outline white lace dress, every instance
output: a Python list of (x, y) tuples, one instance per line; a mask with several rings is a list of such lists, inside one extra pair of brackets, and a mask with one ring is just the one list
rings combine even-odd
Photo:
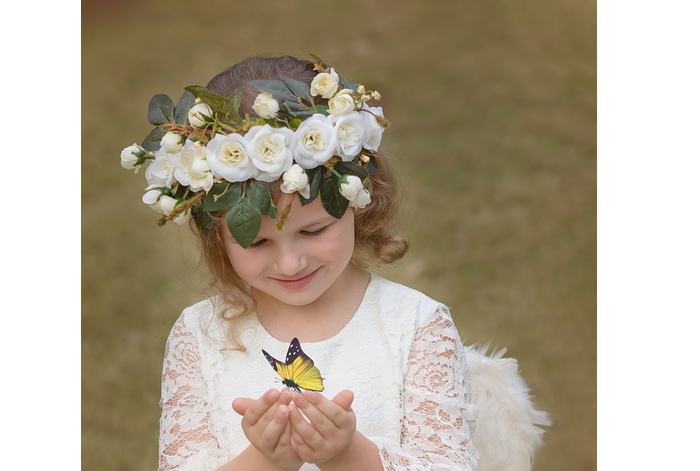
[[(357, 418), (357, 429), (377, 445), (385, 470), (476, 470), (476, 452), (471, 439), (478, 408), (471, 403), (471, 392), (463, 346), (447, 307), (414, 290), (373, 275), (361, 304), (349, 323), (335, 336), (325, 341), (301, 343), (304, 351), (313, 360), (323, 375), (326, 397), (333, 397), (344, 389), (352, 389), (355, 398), (352, 406)], [(259, 398), (270, 387), (281, 387), (280, 380), (261, 352), (262, 348), (277, 358), (284, 359), (289, 344), (272, 337), (252, 315), (239, 336), (248, 349), (244, 352), (227, 349), (224, 321), (215, 313), (216, 299), (201, 302), (186, 309), (174, 325), (167, 342), (162, 381), (160, 448), (160, 470), (209, 471), (229, 461), (249, 445), (240, 426), (241, 417), (231, 409), (232, 399), (239, 397)], [(305, 464), (301, 470), (317, 470), (315, 465)]]

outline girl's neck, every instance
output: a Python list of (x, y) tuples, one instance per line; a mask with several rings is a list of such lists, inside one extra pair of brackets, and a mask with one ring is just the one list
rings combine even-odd
[(261, 324), (271, 335), (279, 340), (286, 342), (297, 336), (301, 342), (310, 342), (326, 340), (336, 335), (350, 322), (361, 303), (370, 279), (369, 273), (353, 265), (349, 264), (342, 274), (331, 287), (318, 298), (310, 304), (299, 306), (285, 304), (274, 298), (260, 295), (257, 299), (257, 315)]

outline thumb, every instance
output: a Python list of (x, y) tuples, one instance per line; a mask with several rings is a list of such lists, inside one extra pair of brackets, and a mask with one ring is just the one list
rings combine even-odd
[(352, 403), (354, 399), (354, 395), (352, 391), (348, 390), (343, 390), (334, 397), (332, 401), (340, 406), (344, 409), (349, 411), (351, 407)]
[(247, 398), (235, 398), (232, 403), (232, 407), (236, 413), (240, 415), (244, 415), (250, 405), (253, 401), (253, 399)]

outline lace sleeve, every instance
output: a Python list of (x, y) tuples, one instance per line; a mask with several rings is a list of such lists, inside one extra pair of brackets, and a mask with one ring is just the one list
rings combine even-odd
[(404, 413), (400, 445), (382, 442), (377, 442), (384, 468), (388, 471), (398, 471), (419, 470), (423, 471), (452, 470), (473, 471), (477, 469), (477, 453), (471, 440), (477, 412), (476, 406), (470, 403), (471, 397), (465, 355), (457, 330), (446, 307), (442, 306), (428, 322), (417, 330), (411, 349), (403, 394)]
[(209, 428), (209, 416), (206, 398), (206, 387), (200, 369), (200, 353), (194, 334), (188, 330), (182, 315), (175, 323), (167, 341), (164, 362), (162, 379), (159, 454), (159, 471), (177, 470), (182, 471), (206, 471), (216, 469), (221, 462), (221, 452), (217, 442)]

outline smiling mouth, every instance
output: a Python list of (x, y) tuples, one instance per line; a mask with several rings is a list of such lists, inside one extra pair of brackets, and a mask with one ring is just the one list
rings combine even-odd
[(310, 273), (301, 277), (296, 278), (292, 279), (287, 279), (273, 278), (276, 282), (286, 289), (295, 290), (303, 288), (310, 283), (317, 273), (319, 269), (316, 269)]

